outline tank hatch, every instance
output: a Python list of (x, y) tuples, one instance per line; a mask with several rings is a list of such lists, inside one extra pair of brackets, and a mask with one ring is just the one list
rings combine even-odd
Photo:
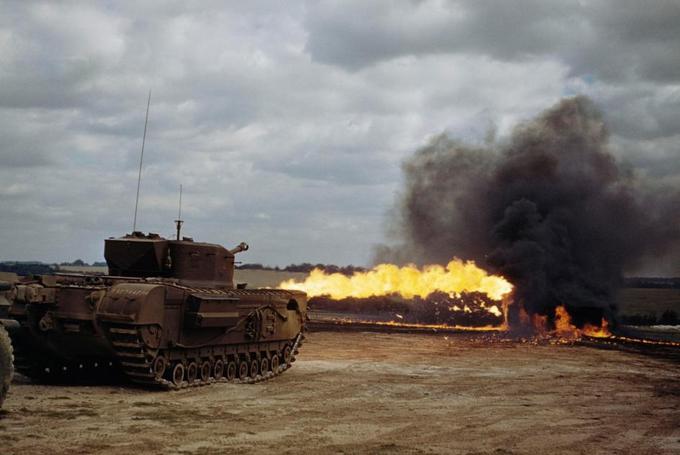
[(104, 255), (111, 275), (135, 277), (150, 277), (167, 276), (169, 271), (166, 267), (167, 263), (168, 241), (156, 234), (145, 235), (140, 232), (134, 232), (121, 238), (116, 239), (112, 238), (105, 241), (105, 248)]

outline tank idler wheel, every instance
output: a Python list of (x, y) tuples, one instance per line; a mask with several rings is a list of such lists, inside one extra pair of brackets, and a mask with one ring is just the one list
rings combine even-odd
[(287, 364), (289, 364), (291, 363), (292, 351), (290, 346), (286, 346), (283, 353), (284, 362)]
[(250, 377), (254, 379), (258, 375), (259, 367), (259, 361), (255, 358), (251, 360), (250, 365)]
[(167, 362), (164, 356), (160, 355), (154, 359), (152, 366), (153, 372), (156, 379), (162, 379), (166, 371), (167, 366)]
[(237, 370), (237, 366), (235, 362), (230, 360), (227, 364), (226, 371), (226, 379), (229, 381), (233, 381), (236, 377)]
[(269, 373), (269, 360), (265, 357), (261, 359), (260, 364), (260, 372), (263, 376)]
[(249, 366), (248, 361), (244, 360), (240, 362), (239, 367), (238, 375), (240, 380), (243, 380), (247, 378), (249, 370)]
[(172, 381), (174, 385), (178, 387), (181, 386), (181, 385), (184, 380), (185, 372), (185, 368), (183, 364), (181, 363), (177, 363), (174, 367), (172, 373)]
[(224, 363), (221, 359), (217, 359), (214, 364), (213, 369), (213, 376), (216, 380), (220, 380), (224, 375)]
[(275, 373), (277, 373), (279, 369), (280, 365), (279, 355), (275, 353), (275, 354), (272, 355), (270, 363), (271, 363), (271, 370)]
[(206, 382), (208, 382), (210, 378), (212, 370), (212, 367), (209, 361), (208, 362), (207, 360), (202, 363), (200, 371), (200, 375), (201, 381)]
[(197, 379), (198, 371), (198, 367), (196, 363), (197, 362), (192, 361), (188, 364), (187, 369), (187, 380), (189, 383), (193, 383)]

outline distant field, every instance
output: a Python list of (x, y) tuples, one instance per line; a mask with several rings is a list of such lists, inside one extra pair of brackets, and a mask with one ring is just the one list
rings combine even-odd
[(276, 287), (283, 281), (294, 279), (298, 281), (304, 280), (308, 274), (301, 272), (289, 272), (269, 270), (236, 270), (234, 280), (237, 283), (247, 283), (249, 288), (266, 287)]
[(58, 271), (59, 272), (82, 273), (99, 273), (104, 274), (108, 273), (108, 267), (104, 266), (64, 266), (60, 265)]
[(642, 288), (627, 288), (620, 291), (617, 300), (619, 306), (619, 310), (622, 315), (649, 314), (654, 314), (657, 318), (664, 312), (668, 310), (672, 310), (680, 314), (680, 289)]

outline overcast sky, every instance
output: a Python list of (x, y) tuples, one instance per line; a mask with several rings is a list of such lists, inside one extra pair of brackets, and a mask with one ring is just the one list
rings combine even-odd
[(152, 90), (138, 228), (171, 236), (178, 203), (178, 186), (184, 184), (185, 235), (230, 246), (245, 240), (252, 246), (242, 261), (283, 265), (302, 261), (364, 265), (370, 262), (373, 245), (382, 241), (401, 180), (400, 162), (440, 132), (473, 143), (507, 136), (513, 126), (569, 95), (587, 94), (601, 107), (612, 131), (611, 144), (615, 154), (640, 172), (680, 184), (680, 1), (447, 1), (237, 2), (183, 1), (154, 2), (122, 1), (76, 2), (0, 1), (0, 260), (102, 260), (103, 239), (131, 231), (147, 94)]

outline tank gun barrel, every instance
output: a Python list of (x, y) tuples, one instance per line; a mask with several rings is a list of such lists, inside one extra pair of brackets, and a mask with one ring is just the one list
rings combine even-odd
[(234, 248), (228, 251), (231, 253), (235, 255), (236, 254), (249, 249), (249, 245), (247, 243), (243, 242), (242, 242)]

